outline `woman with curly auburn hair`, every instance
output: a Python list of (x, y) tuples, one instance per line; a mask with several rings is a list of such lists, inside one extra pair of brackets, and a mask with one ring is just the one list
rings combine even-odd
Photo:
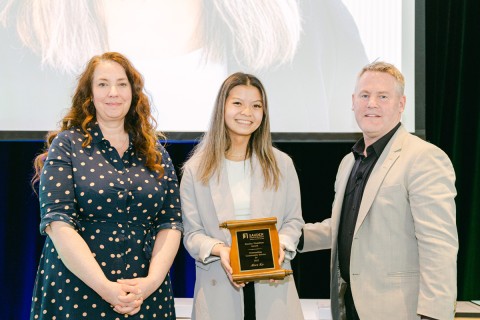
[(195, 149), (191, 157), (184, 166), (181, 187), (181, 197), (185, 227), (184, 246), (196, 262), (196, 278), (192, 319), (205, 320), (223, 319), (227, 320), (256, 319), (261, 320), (304, 319), (293, 276), (277, 281), (261, 280), (246, 284), (233, 281), (229, 255), (231, 243), (230, 233), (218, 226), (223, 221), (276, 217), (280, 244), (278, 255), (279, 263), (283, 268), (290, 269), (290, 261), (294, 258), (298, 242), (304, 222), (301, 214), (299, 181), (292, 161), (289, 156), (272, 146), (267, 98), (262, 83), (253, 75), (235, 72), (224, 81), (218, 93), (209, 129)]
[(171, 160), (165, 149), (159, 144), (148, 98), (143, 91), (143, 78), (126, 57), (113, 51), (91, 58), (79, 79), (68, 114), (62, 119), (60, 130), (47, 134), (47, 151), (36, 158), (34, 184), (38, 181), (41, 212), (40, 232), (47, 236), (39, 266), (32, 300), (31, 319), (63, 319), (79, 316), (90, 319), (113, 318), (121, 314), (134, 319), (154, 318), (175, 319), (174, 301), (168, 272), (177, 251), (183, 229), (177, 179)]

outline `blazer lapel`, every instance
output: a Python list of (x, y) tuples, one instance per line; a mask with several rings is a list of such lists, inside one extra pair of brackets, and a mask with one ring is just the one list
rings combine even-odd
[[(231, 193), (228, 178), (227, 170), (225, 164), (222, 162), (220, 173), (219, 177), (215, 174), (210, 178), (209, 183), (210, 192), (214, 207), (219, 223), (229, 220), (235, 220), (233, 199)], [(230, 235), (228, 229), (222, 229), (224, 232), (227, 239), (229, 239)]]
[(335, 187), (335, 200), (332, 209), (332, 239), (337, 239), (339, 225), (344, 196), (347, 183), (353, 166), (355, 162), (354, 158), (352, 153), (349, 154), (347, 159), (345, 159), (346, 162), (342, 169), (342, 171), (337, 179)]
[(360, 207), (354, 233), (356, 233), (363, 222), (370, 209), (373, 202), (387, 174), (392, 166), (398, 158), (406, 135), (405, 129), (401, 126), (392, 138), (382, 153), (370, 175), (365, 188)]

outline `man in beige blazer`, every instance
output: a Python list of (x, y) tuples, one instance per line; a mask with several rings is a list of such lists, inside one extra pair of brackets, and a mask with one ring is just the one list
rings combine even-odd
[(363, 68), (359, 75), (352, 99), (355, 118), (364, 135), (340, 163), (335, 182), (335, 195), (331, 218), (319, 223), (305, 224), (302, 252), (331, 248), (331, 306), (333, 319), (453, 319), (456, 299), (456, 260), (458, 248), (454, 198), (456, 194), (454, 169), (447, 155), (437, 147), (408, 133), (399, 122), (406, 103), (403, 75), (392, 65), (381, 62), (375, 62)]

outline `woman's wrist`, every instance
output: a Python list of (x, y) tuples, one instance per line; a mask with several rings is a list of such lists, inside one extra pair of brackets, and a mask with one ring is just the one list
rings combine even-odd
[(110, 293), (111, 287), (110, 288), (111, 283), (112, 282), (105, 277), (106, 278), (102, 279), (96, 283), (92, 287), (92, 288), (102, 299), (106, 300), (106, 297), (108, 297)]
[(143, 295), (144, 299), (145, 299), (158, 289), (161, 285), (165, 278), (164, 276), (162, 280), (160, 277), (150, 275), (145, 278), (146, 280), (146, 285), (145, 292), (143, 292)]
[(222, 249), (222, 248), (226, 247), (225, 243), (221, 242), (217, 243), (213, 246), (211, 251), (211, 255), (220, 256), (220, 252)]

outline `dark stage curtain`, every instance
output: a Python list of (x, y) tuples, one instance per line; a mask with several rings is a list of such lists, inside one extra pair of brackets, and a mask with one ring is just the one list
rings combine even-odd
[(480, 255), (479, 251), (480, 237), (480, 81), (479, 73), (480, 44), (480, 0), (449, 0), (437, 1), (426, 1), (426, 134), (428, 140), (442, 148), (451, 157), (457, 176), (457, 222), (460, 245), (458, 260), (458, 300), (480, 299)]

